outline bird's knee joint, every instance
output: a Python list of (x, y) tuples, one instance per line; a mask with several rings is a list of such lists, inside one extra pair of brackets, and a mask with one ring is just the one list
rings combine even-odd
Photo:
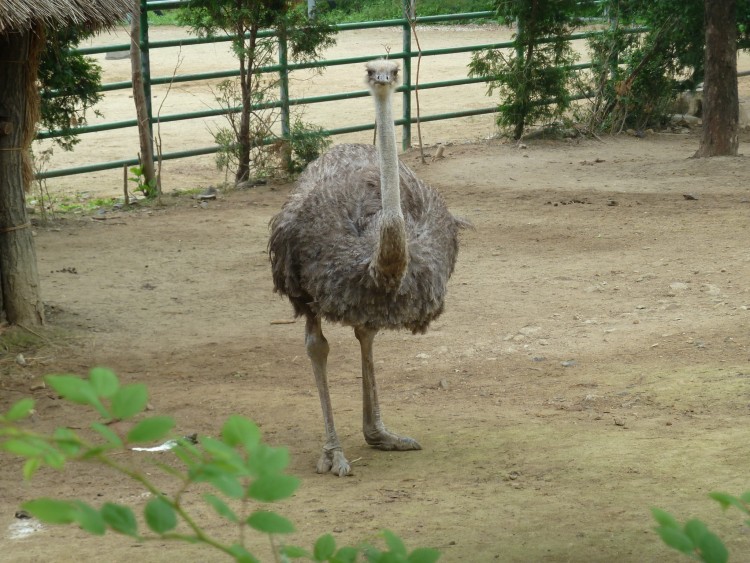
[(322, 355), (327, 356), (329, 351), (329, 346), (327, 341), (324, 336), (320, 336), (313, 334), (311, 334), (306, 337), (306, 348), (308, 356), (313, 357), (318, 357)]

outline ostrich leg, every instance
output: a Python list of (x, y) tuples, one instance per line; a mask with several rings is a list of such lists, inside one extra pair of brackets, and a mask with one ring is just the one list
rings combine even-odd
[(347, 476), (351, 471), (350, 466), (343, 453), (335, 428), (327, 378), (327, 360), (329, 349), (328, 343), (322, 332), (320, 318), (313, 316), (308, 316), (305, 329), (306, 350), (311, 361), (322, 408), (326, 433), (326, 441), (323, 447), (323, 452), (317, 464), (317, 473), (324, 473), (330, 471), (339, 476)]
[(418, 450), (422, 448), (417, 441), (411, 438), (399, 436), (388, 431), (382, 422), (380, 412), (377, 388), (374, 373), (373, 350), (373, 342), (377, 331), (360, 327), (355, 327), (355, 336), (360, 341), (362, 361), (363, 401), (363, 429), (366, 442), (374, 447), (384, 450)]

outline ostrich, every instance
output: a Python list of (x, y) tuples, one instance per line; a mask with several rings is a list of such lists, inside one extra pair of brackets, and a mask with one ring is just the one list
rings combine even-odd
[(451, 215), (439, 194), (416, 177), (413, 171), (398, 160), (390, 97), (397, 86), (399, 67), (395, 62), (383, 59), (367, 63), (367, 83), (375, 103), (377, 148), (361, 144), (338, 145), (308, 165), (286, 203), (270, 223), (271, 234), (268, 247), (275, 291), (289, 298), (296, 316), (305, 316), (305, 342), (318, 389), (325, 424), (326, 440), (317, 467), (318, 473), (330, 472), (343, 477), (352, 471), (336, 434), (327, 378), (327, 360), (329, 346), (321, 328), (321, 318), (353, 327), (361, 348), (363, 399), (363, 427), (366, 443), (383, 450), (420, 450), (417, 440), (389, 432), (381, 420), (373, 360), (373, 342), (378, 330), (408, 328), (414, 333), (424, 333), (431, 321), (442, 313), (447, 282), (453, 270), (458, 250), (458, 231), (469, 224)]

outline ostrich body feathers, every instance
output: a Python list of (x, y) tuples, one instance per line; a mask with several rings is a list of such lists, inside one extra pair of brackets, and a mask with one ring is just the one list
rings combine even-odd
[(361, 144), (336, 145), (307, 167), (280, 213), (272, 219), (269, 249), (275, 291), (289, 298), (297, 316), (313, 314), (334, 322), (373, 329), (409, 329), (416, 333), (424, 332), (430, 323), (442, 313), (447, 283), (454, 267), (458, 250), (458, 231), (469, 224), (449, 213), (440, 194), (416, 177), (408, 167), (399, 161), (400, 196), (406, 235), (407, 267), (394, 276), (375, 262), (383, 222), (378, 155), (375, 147)]

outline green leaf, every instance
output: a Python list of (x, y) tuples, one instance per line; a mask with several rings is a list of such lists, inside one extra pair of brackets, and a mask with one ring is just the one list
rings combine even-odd
[(88, 381), (76, 376), (68, 375), (47, 375), (44, 380), (61, 396), (72, 403), (93, 406), (103, 417), (109, 417), (109, 414), (102, 404), (92, 384)]
[(679, 528), (681, 527), (679, 523), (672, 515), (665, 511), (657, 508), (652, 508), (651, 511), (652, 515), (657, 522), (663, 527)]
[(194, 471), (201, 462), (201, 452), (192, 444), (187, 443), (183, 440), (178, 440), (178, 445), (172, 449), (172, 453), (185, 464), (186, 467)]
[(174, 418), (167, 416), (155, 416), (143, 420), (136, 424), (127, 434), (126, 440), (131, 443), (136, 443), (154, 441), (162, 439), (174, 427), (175, 423)]
[(346, 546), (338, 550), (335, 554), (332, 560), (338, 563), (356, 563), (359, 552), (357, 548)]
[(80, 452), (82, 445), (80, 439), (75, 432), (67, 428), (59, 427), (53, 432), (53, 437), (57, 446), (66, 456), (71, 457), (76, 455)]
[(177, 524), (176, 514), (172, 506), (164, 499), (159, 496), (150, 500), (144, 508), (144, 513), (147, 525), (153, 531), (159, 534), (163, 534), (175, 528)]
[(439, 560), (441, 555), (439, 551), (435, 549), (427, 548), (417, 548), (410, 553), (408, 557), (408, 563), (434, 563)]
[(53, 524), (68, 524), (74, 522), (76, 518), (76, 507), (73, 502), (44, 498), (40, 498), (23, 503), (22, 507), (42, 522)]
[(258, 477), (265, 475), (278, 473), (288, 466), (289, 460), (289, 454), (287, 448), (275, 448), (262, 443), (257, 446), (247, 462), (247, 467)]
[(101, 423), (92, 423), (91, 428), (102, 436), (106, 441), (107, 445), (118, 448), (123, 446), (123, 443), (121, 439), (112, 429), (105, 425)]
[(697, 543), (702, 559), (707, 563), (727, 563), (729, 556), (727, 549), (721, 540), (714, 534), (707, 530)]
[(745, 512), (748, 512), (742, 501), (738, 498), (734, 496), (727, 493), (719, 492), (713, 492), (709, 494), (709, 497), (719, 502), (723, 509), (725, 510), (731, 506), (734, 506)]
[(702, 537), (708, 532), (706, 525), (702, 521), (695, 519), (691, 519), (685, 523), (684, 531), (696, 546)]
[(211, 456), (217, 460), (227, 462), (238, 469), (244, 466), (243, 461), (237, 450), (223, 442), (216, 439), (204, 436), (205, 437), (201, 437), (200, 442), (203, 447)]
[(280, 548), (280, 554), (290, 559), (297, 559), (301, 558), (308, 559), (312, 559), (310, 552), (300, 547), (292, 545), (285, 545)]
[(148, 399), (148, 394), (146, 385), (139, 383), (124, 386), (119, 388), (112, 397), (111, 407), (114, 417), (122, 420), (130, 418), (136, 414), (140, 413), (146, 406)]
[(79, 377), (70, 375), (47, 375), (44, 380), (61, 396), (72, 402), (79, 404), (92, 404), (92, 400), (96, 398), (96, 394), (91, 384), (87, 381)]
[(243, 445), (249, 451), (255, 448), (260, 441), (260, 431), (254, 423), (246, 418), (236, 415), (232, 415), (227, 419), (222, 428), (221, 433), (223, 439), (225, 443), (231, 446), (236, 446)]
[(386, 529), (381, 532), (389, 549), (391, 553), (396, 555), (405, 557), (407, 554), (406, 548), (402, 540), (392, 532)]
[(263, 502), (274, 502), (292, 496), (298, 487), (300, 482), (298, 478), (288, 475), (281, 474), (279, 475), (264, 475), (253, 481), (249, 487), (247, 492), (250, 497)]
[(41, 465), (40, 459), (36, 458), (31, 458), (26, 461), (23, 468), (23, 478), (26, 480), (30, 480), (33, 475)]
[(106, 531), (106, 526), (104, 520), (99, 512), (92, 507), (81, 501), (74, 501), (76, 508), (75, 521), (86, 531), (95, 535), (104, 535)]
[(106, 398), (111, 398), (119, 388), (119, 380), (113, 371), (106, 368), (97, 367), (90, 370), (89, 378), (92, 385), (98, 396)]
[(696, 548), (690, 538), (681, 530), (679, 528), (667, 527), (662, 526), (656, 529), (663, 542), (670, 547), (688, 555), (693, 553)]
[(326, 534), (320, 537), (319, 537), (314, 546), (314, 557), (316, 561), (325, 561), (329, 559), (334, 555), (336, 548), (336, 543), (334, 537), (330, 534)]
[(129, 507), (107, 502), (101, 507), (101, 514), (107, 525), (117, 532), (133, 537), (137, 538), (137, 523), (133, 512)]
[(5, 441), (0, 446), (3, 449), (13, 454), (24, 457), (37, 457), (42, 455), (46, 449), (45, 444), (25, 439), (18, 438)]
[(34, 400), (30, 398), (24, 398), (12, 405), (4, 417), (6, 421), (11, 422), (20, 420), (28, 416), (34, 406)]
[(233, 544), (229, 549), (235, 559), (239, 563), (260, 563), (260, 561), (256, 558), (241, 545), (237, 544)]
[(204, 494), (204, 500), (210, 504), (219, 515), (234, 523), (238, 523), (239, 519), (232, 509), (221, 499), (211, 494)]
[(270, 511), (263, 511), (259, 510), (254, 512), (247, 518), (246, 523), (253, 528), (261, 532), (268, 534), (280, 534), (293, 533), (295, 530), (294, 526), (287, 518)]
[(206, 464), (190, 470), (190, 477), (197, 482), (209, 482), (220, 491), (231, 498), (240, 499), (245, 496), (245, 489), (236, 477), (222, 469), (212, 464)]
[(49, 450), (44, 453), (42, 457), (43, 463), (52, 468), (59, 470), (63, 468), (65, 463), (65, 456), (61, 453), (55, 450)]

